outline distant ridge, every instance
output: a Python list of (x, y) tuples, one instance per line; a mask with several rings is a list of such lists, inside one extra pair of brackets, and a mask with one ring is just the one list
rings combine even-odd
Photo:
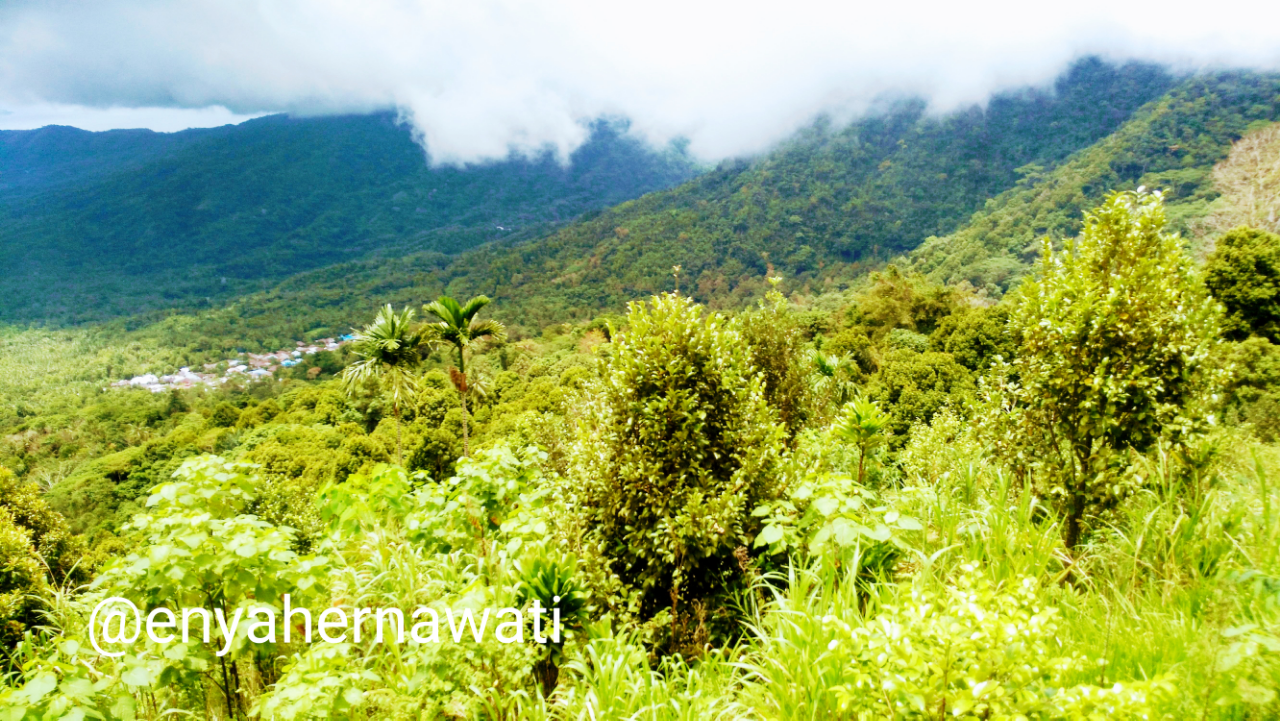
[[(677, 186), (585, 214), (558, 229), (528, 221), (523, 231), (502, 235), (488, 229), (487, 244), (453, 255), (407, 243), (404, 234), (387, 237), (382, 249), (277, 280), (263, 277), (260, 292), (244, 285), (235, 302), (165, 321), (163, 327), (192, 339), (194, 349), (217, 349), (234, 339), (237, 348), (272, 348), (292, 339), (347, 332), (379, 304), (416, 305), (444, 291), (459, 296), (485, 292), (496, 300), (494, 314), (531, 333), (551, 324), (620, 311), (628, 301), (673, 287), (672, 267), (680, 264), (681, 290), (712, 307), (743, 307), (764, 291), (766, 272), (784, 275), (787, 290), (810, 296), (846, 288), (890, 259), (951, 283), (967, 282), (997, 297), (1022, 275), (1042, 234), (1058, 237), (1075, 232), (1082, 211), (1110, 190), (1144, 185), (1167, 189), (1174, 226), (1185, 230), (1216, 196), (1208, 175), (1236, 139), (1254, 125), (1280, 119), (1280, 75), (1228, 71), (1176, 78), (1158, 66), (1084, 59), (1071, 67), (1051, 88), (1006, 92), (977, 107), (938, 117), (917, 101), (902, 101), (840, 129), (820, 120), (764, 157), (731, 161)], [(643, 156), (656, 165), (688, 161), (677, 151)], [(156, 315), (122, 313), (134, 329), (154, 322)], [(434, 231), (426, 236), (443, 248), (446, 231)]]
[[(822, 120), (760, 159), (729, 161), (687, 183), (590, 214), (535, 241), (494, 243), (451, 258), (424, 253), (351, 262), (303, 274), (204, 317), (195, 324), (204, 338), (217, 338), (230, 326), (244, 338), (262, 338), (264, 346), (309, 332), (344, 332), (380, 303), (417, 304), (443, 291), (460, 296), (484, 292), (496, 300), (494, 313), (533, 332), (546, 325), (621, 310), (627, 301), (673, 288), (672, 266), (681, 265), (681, 290), (714, 307), (743, 307), (763, 292), (767, 271), (784, 275), (787, 289), (813, 295), (850, 286), (870, 269), (913, 250), (930, 237), (945, 237), (966, 227), (1002, 197), (1069, 167), (1096, 146), (1105, 146), (1155, 106), (1195, 85), (1217, 86), (1215, 76), (1177, 79), (1158, 66), (1133, 63), (1119, 66), (1087, 58), (1073, 65), (1050, 89), (1024, 89), (995, 96), (986, 104), (941, 117), (929, 114), (921, 101), (903, 101), (840, 129)], [(1200, 142), (1206, 150), (1190, 157), (1199, 174), (1227, 151), (1238, 121), (1213, 126)], [(1120, 183), (1131, 183), (1156, 149), (1125, 141), (1132, 154)], [(1269, 115), (1254, 109), (1256, 91), (1239, 97), (1243, 110), (1224, 100), (1220, 112)], [(1265, 84), (1267, 76), (1239, 74), (1230, 83)]]
[(1189, 78), (1139, 112), (1113, 134), (1077, 154), (1052, 171), (1038, 169), (989, 202), (955, 233), (929, 238), (911, 254), (911, 265), (940, 281), (951, 283), (965, 282), (998, 296), (1016, 283), (1039, 252), (1041, 237), (1060, 239), (1079, 232), (1083, 212), (1099, 203), (1108, 191), (1142, 186), (1165, 191), (1172, 229), (1194, 236), (1193, 220), (1207, 214), (1209, 203), (1218, 195), (1211, 178), (1213, 166), (1227, 157), (1232, 142), (1256, 125), (1280, 120), (1280, 73), (1221, 72)]
[(270, 286), (276, 281), (305, 270), (380, 253), (430, 252), (455, 253), (498, 238), (535, 234), (581, 214), (687, 180), (698, 169), (679, 146), (657, 151), (628, 133), (625, 121), (600, 121), (592, 125), (590, 139), (563, 164), (549, 153), (461, 167), (430, 167), (408, 128), (388, 114), (316, 118), (262, 117), (238, 125), (165, 134), (142, 130), (95, 133), (55, 126), (29, 131), (0, 131), (0, 289), (7, 301), (0, 306), (0, 321), (84, 322), (166, 308), (199, 308)]

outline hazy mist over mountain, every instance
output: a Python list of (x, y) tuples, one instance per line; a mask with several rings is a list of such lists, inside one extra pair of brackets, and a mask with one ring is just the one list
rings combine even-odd
[(1269, 36), (1280, 20), (1280, 6), (1250, 2), (1247, 13), (1214, 12), (1187, 23), (1189, 3), (1119, 5), (1095, 0), (1073, 4), (1070, 13), (1018, 3), (754, 3), (664, 2), (615, 6), (575, 0), (533, 5), (502, 0), (467, 3), (380, 0), (350, 5), (284, 0), (200, 0), (178, 4), (109, 0), (88, 5), (11, 0), (0, 7), (0, 127), (33, 127), (50, 122), (98, 128), (129, 122), (173, 129), (186, 108), (193, 124), (221, 123), (263, 113), (326, 114), (395, 110), (414, 127), (438, 163), (505, 157), (509, 148), (553, 146), (563, 156), (587, 139), (589, 122), (604, 115), (629, 117), (635, 130), (660, 146), (674, 137), (688, 137), (692, 154), (710, 160), (762, 151), (825, 111), (846, 122), (889, 94), (926, 96), (933, 112), (946, 112), (1011, 87), (1046, 84), (1073, 59), (1088, 54), (1166, 62), (1181, 70), (1215, 66), (1276, 67), (1280, 51)]

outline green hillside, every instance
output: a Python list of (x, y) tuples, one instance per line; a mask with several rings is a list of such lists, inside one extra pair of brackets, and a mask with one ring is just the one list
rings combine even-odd
[[(730, 161), (682, 185), (586, 215), (547, 236), (528, 240), (541, 225), (458, 256), (394, 244), (403, 236), (388, 233), (386, 250), (275, 281), (267, 276), (254, 280), (260, 290), (192, 315), (178, 315), (156, 325), (156, 313), (133, 315), (124, 328), (142, 328), (193, 359), (233, 349), (279, 348), (299, 338), (347, 332), (362, 317), (370, 298), (411, 306), (444, 291), (460, 295), (483, 292), (499, 300), (503, 319), (536, 334), (544, 325), (619, 311), (625, 302), (675, 285), (672, 268), (680, 264), (680, 288), (711, 307), (739, 307), (762, 292), (768, 267), (787, 277), (789, 287), (805, 296), (844, 289), (887, 260), (910, 253), (908, 262), (942, 281), (967, 281), (997, 296), (1018, 278), (1042, 233), (1074, 233), (1082, 210), (1112, 187), (1157, 186), (1168, 190), (1173, 227), (1184, 230), (1215, 195), (1207, 174), (1249, 125), (1279, 117), (1280, 78), (1255, 73), (1214, 73), (1175, 80), (1151, 65), (1116, 66), (1087, 59), (1075, 65), (1049, 90), (1029, 89), (995, 96), (983, 107), (936, 117), (917, 102), (901, 102), (841, 129), (821, 121), (757, 161)], [(320, 265), (323, 254), (298, 240), (298, 252)], [(288, 258), (289, 243), (279, 243), (270, 251)], [(438, 242), (444, 231), (428, 233)]]
[(385, 115), (321, 118), (265, 117), (234, 126), (167, 135), (141, 131), (93, 133), (66, 128), (0, 132), (0, 292), (7, 299), (0, 309), (0, 321), (85, 322), (162, 308), (200, 308), (270, 286), (274, 281), (309, 269), (381, 253), (456, 252), (502, 237), (529, 237), (583, 213), (679, 183), (695, 173), (695, 166), (678, 146), (659, 153), (627, 133), (625, 123), (600, 121), (593, 126), (591, 138), (562, 164), (549, 153), (461, 167), (430, 166), (408, 127)]
[[(801, 718), (1270, 719), (1280, 717), (1280, 636), (1279, 348), (1259, 334), (1236, 343), (1219, 337), (1222, 315), (1178, 237), (1164, 232), (1164, 202), (1151, 193), (1111, 194), (1077, 240), (995, 307), (981, 307), (969, 293), (898, 272), (879, 273), (832, 312), (801, 311), (772, 289), (752, 311), (723, 314), (671, 292), (632, 305), (625, 316), (551, 328), (536, 338), (505, 341), (482, 300), (420, 320), (381, 312), (365, 338), (256, 383), (231, 372), (224, 383), (158, 392), (100, 386), (113, 371), (178, 360), (180, 349), (103, 333), (102, 326), (0, 333), (0, 641), (0, 718), (205, 719), (745, 719), (779, 721)], [(1240, 275), (1209, 286), (1234, 303), (1280, 270), (1275, 262), (1255, 264), (1237, 250), (1214, 258)], [(104, 602), (137, 604), (150, 637), (111, 632)], [(1280, 258), (1280, 236), (1249, 231), (1255, 257)], [(466, 344), (461, 334), (485, 328), (497, 335)], [(1240, 332), (1273, 331), (1253, 315)]]
[(1049, 89), (1024, 89), (992, 96), (985, 108), (973, 107), (945, 116), (931, 115), (920, 101), (892, 102), (876, 114), (839, 129), (822, 120), (760, 159), (731, 161), (674, 189), (657, 192), (585, 217), (535, 242), (511, 239), (451, 258), (435, 253), (417, 253), (338, 264), (291, 278), (275, 287), (194, 319), (172, 319), (165, 328), (177, 328), (193, 354), (231, 340), (242, 347), (275, 347), (306, 334), (346, 332), (371, 297), (399, 304), (416, 304), (446, 289), (457, 294), (486, 293), (501, 301), (503, 319), (531, 328), (621, 309), (625, 302), (673, 286), (672, 266), (680, 264), (682, 289), (714, 307), (737, 306), (762, 292), (767, 266), (784, 273), (798, 290), (811, 293), (843, 287), (886, 259), (915, 248), (924, 238), (955, 231), (991, 198), (1015, 186), (1029, 174), (1055, 167), (1125, 125), (1143, 105), (1167, 92), (1176, 81), (1156, 66), (1133, 63), (1121, 67), (1090, 58), (1076, 63)]
[(964, 281), (998, 295), (1013, 285), (1040, 251), (1039, 239), (1047, 235), (1059, 240), (1079, 232), (1082, 211), (1094, 205), (1110, 190), (1143, 187), (1165, 191), (1173, 227), (1185, 234), (1194, 230), (1188, 222), (1205, 214), (1216, 195), (1210, 176), (1213, 166), (1227, 157), (1231, 143), (1252, 127), (1280, 119), (1280, 76), (1245, 73), (1219, 73), (1189, 79), (1144, 109), (1111, 136), (1081, 152), (1050, 173), (1038, 168), (1013, 187), (988, 202), (961, 230), (949, 235), (928, 238), (912, 255), (912, 266), (948, 284)]
[(1028, 165), (1051, 167), (1110, 134), (1146, 102), (1164, 93), (1173, 81), (1157, 67), (1134, 64), (1116, 68), (1092, 58), (1076, 64), (1048, 91), (1030, 89), (994, 96), (984, 108), (972, 107), (939, 118), (918, 101), (897, 102), (875, 115), (838, 129), (822, 121), (753, 163), (729, 163), (682, 186), (609, 209), (597, 217), (568, 226), (544, 240), (513, 249), (485, 248), (453, 263), (446, 274), (452, 289), (481, 292), (518, 302), (521, 317), (535, 323), (588, 315), (593, 308), (618, 308), (626, 301), (672, 287), (672, 265), (680, 265), (683, 287), (696, 298), (714, 305), (737, 305), (760, 293), (768, 267), (774, 267), (813, 293), (862, 274), (867, 266), (917, 246), (923, 238), (953, 231), (989, 198), (1016, 184)]

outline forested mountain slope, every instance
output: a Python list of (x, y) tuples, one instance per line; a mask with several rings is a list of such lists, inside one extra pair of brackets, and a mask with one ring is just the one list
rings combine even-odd
[(0, 198), (6, 203), (53, 189), (88, 183), (119, 172), (131, 170), (205, 140), (231, 132), (233, 126), (165, 133), (142, 129), (91, 132), (67, 126), (47, 126), (36, 130), (24, 131), (0, 131)]
[(1254, 127), (1280, 119), (1280, 75), (1226, 72), (1190, 78), (1141, 111), (1114, 134), (1078, 154), (1052, 172), (1034, 171), (1013, 187), (988, 202), (961, 230), (947, 236), (930, 238), (911, 255), (913, 266), (946, 283), (967, 281), (996, 295), (1014, 284), (1040, 251), (1039, 239), (1047, 235), (1056, 239), (1073, 235), (1080, 230), (1082, 212), (1097, 203), (1110, 190), (1143, 186), (1165, 192), (1173, 228), (1194, 236), (1194, 220), (1205, 215), (1218, 192), (1213, 186), (1211, 175), (1214, 165), (1226, 158), (1232, 142)]
[(955, 231), (990, 198), (1016, 186), (1026, 176), (1045, 172), (1122, 127), (1145, 104), (1167, 92), (1177, 81), (1158, 67), (1136, 63), (1119, 66), (1088, 58), (1075, 64), (1049, 89), (1026, 89), (992, 96), (985, 108), (973, 107), (945, 116), (930, 115), (920, 101), (899, 101), (841, 129), (821, 121), (758, 160), (729, 162), (676, 188), (651, 194), (586, 217), (534, 242), (496, 243), (451, 259), (427, 253), (336, 265), (292, 278), (271, 290), (184, 324), (198, 348), (228, 336), (268, 346), (308, 332), (346, 332), (371, 297), (412, 305), (445, 290), (460, 295), (483, 292), (497, 298), (504, 319), (533, 327), (619, 309), (625, 302), (674, 285), (672, 266), (681, 265), (681, 289), (712, 306), (736, 305), (760, 294), (768, 265), (797, 281), (790, 287), (816, 292), (848, 282), (872, 265), (916, 247), (924, 238)]
[[(788, 277), (788, 288), (809, 294), (847, 287), (869, 268), (909, 252), (909, 262), (942, 281), (968, 281), (996, 296), (1018, 277), (1044, 232), (1059, 236), (1075, 231), (1081, 211), (1111, 189), (1143, 185), (1168, 189), (1174, 226), (1186, 229), (1217, 194), (1208, 175), (1250, 125), (1280, 117), (1280, 76), (1237, 72), (1208, 73), (1177, 80), (1148, 65), (1114, 66), (1090, 59), (1076, 64), (1050, 91), (1026, 90), (993, 97), (985, 109), (974, 108), (944, 117), (930, 116), (919, 103), (902, 102), (841, 129), (820, 122), (757, 161), (729, 162), (678, 187), (648, 195), (582, 218), (538, 240), (512, 238), (452, 257), (435, 252), (390, 253), (315, 269), (197, 315), (173, 317), (152, 329), (192, 354), (229, 348), (276, 348), (302, 337), (346, 332), (365, 318), (369, 298), (414, 306), (444, 291), (458, 296), (484, 292), (495, 298), (502, 318), (536, 333), (543, 325), (620, 310), (626, 301), (674, 286), (673, 266), (680, 265), (680, 289), (712, 307), (740, 306), (761, 292), (768, 267)], [(135, 329), (156, 320), (149, 314), (129, 321)]]
[(819, 122), (759, 161), (727, 164), (680, 187), (615, 207), (595, 218), (570, 225), (542, 241), (510, 250), (494, 248), (474, 252), (448, 269), (451, 284), (519, 301), (528, 318), (545, 319), (584, 314), (671, 287), (672, 265), (680, 265), (685, 290), (712, 304), (736, 303), (759, 294), (767, 267), (773, 266), (817, 291), (827, 283), (857, 275), (866, 264), (912, 249), (926, 237), (955, 230), (989, 198), (1014, 185), (1030, 165), (1052, 167), (1119, 128), (1141, 105), (1165, 92), (1173, 81), (1160, 69), (1147, 65), (1110, 66), (1094, 58), (1078, 62), (1048, 91), (1027, 89), (993, 96), (985, 109), (976, 106), (942, 117), (929, 114), (921, 101), (901, 101), (841, 129)]
[[(453, 293), (482, 292), (519, 304), (512, 318), (540, 323), (584, 316), (599, 308), (620, 308), (624, 301), (672, 287), (672, 265), (681, 265), (682, 289), (712, 306), (739, 306), (761, 293), (769, 267), (789, 278), (791, 288), (809, 295), (840, 288), (865, 273), (867, 266), (914, 250), (908, 262), (946, 282), (967, 281), (998, 296), (1020, 276), (1045, 233), (1058, 238), (1078, 232), (1082, 211), (1100, 202), (1107, 191), (1144, 186), (1166, 192), (1173, 228), (1189, 233), (1217, 195), (1211, 172), (1248, 129), (1280, 119), (1280, 74), (1217, 71), (1183, 78), (1137, 109), (1140, 90), (1160, 84), (1140, 67), (1115, 68), (1085, 60), (1062, 79), (1052, 100), (1030, 92), (994, 98), (984, 113), (976, 109), (937, 120), (908, 104), (839, 131), (819, 126), (757, 163), (719, 169), (685, 185), (610, 209), (596, 218), (568, 226), (542, 241), (510, 249), (485, 247), (456, 260), (442, 275)], [(1123, 118), (1112, 90), (1133, 102), (1134, 112)]]
[(684, 181), (697, 169), (678, 146), (659, 153), (626, 132), (625, 123), (598, 121), (590, 138), (563, 164), (549, 154), (460, 167), (431, 167), (408, 127), (383, 114), (324, 118), (263, 117), (235, 126), (162, 134), (145, 131), (86, 132), (62, 127), (0, 132), (0, 294), (0, 321), (78, 322), (133, 314), (156, 308), (196, 308), (270, 286), (271, 281), (317, 267), (386, 252), (454, 253), (497, 238), (535, 234), (581, 214)]

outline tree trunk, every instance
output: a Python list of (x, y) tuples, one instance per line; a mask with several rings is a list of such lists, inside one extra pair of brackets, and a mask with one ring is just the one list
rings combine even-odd
[(864, 476), (864, 469), (865, 457), (867, 450), (865, 444), (860, 449), (860, 455), (858, 471), (858, 484), (863, 486)]
[(1064, 540), (1065, 545), (1068, 550), (1074, 549), (1080, 539), (1085, 506), (1086, 494), (1085, 486), (1087, 481), (1087, 476), (1084, 476), (1075, 483), (1069, 503), (1066, 532)]
[(460, 396), (463, 415), (463, 419), (462, 430), (464, 446), (464, 457), (469, 457), (469, 434), (468, 430), (469, 422), (469, 415), (465, 395), (465, 393), (460, 392)]
[(232, 677), (232, 681), (235, 686), (235, 691), (233, 697), (235, 700), (235, 711), (233, 718), (239, 719), (241, 714), (241, 696), (243, 685), (241, 682), (237, 662), (233, 659), (230, 665)]
[(396, 422), (397, 457), (397, 464), (403, 467), (401, 436), (401, 414), (398, 402), (395, 402), (393, 406)]
[(535, 677), (539, 680), (544, 698), (549, 698), (556, 687), (558, 683), (559, 668), (549, 654), (535, 663), (534, 668)]
[(222, 677), (222, 690), (227, 713), (230, 718), (235, 716), (231, 693), (231, 683), (227, 667), (226, 657), (219, 657), (221, 667)]
[(466, 378), (464, 348), (460, 343), (458, 346), (459, 370), (464, 382), (464, 387), (459, 389), (463, 418), (462, 430), (463, 434), (464, 450), (464, 457), (469, 457), (469, 414), (466, 402), (466, 393), (467, 389), (465, 386)]

